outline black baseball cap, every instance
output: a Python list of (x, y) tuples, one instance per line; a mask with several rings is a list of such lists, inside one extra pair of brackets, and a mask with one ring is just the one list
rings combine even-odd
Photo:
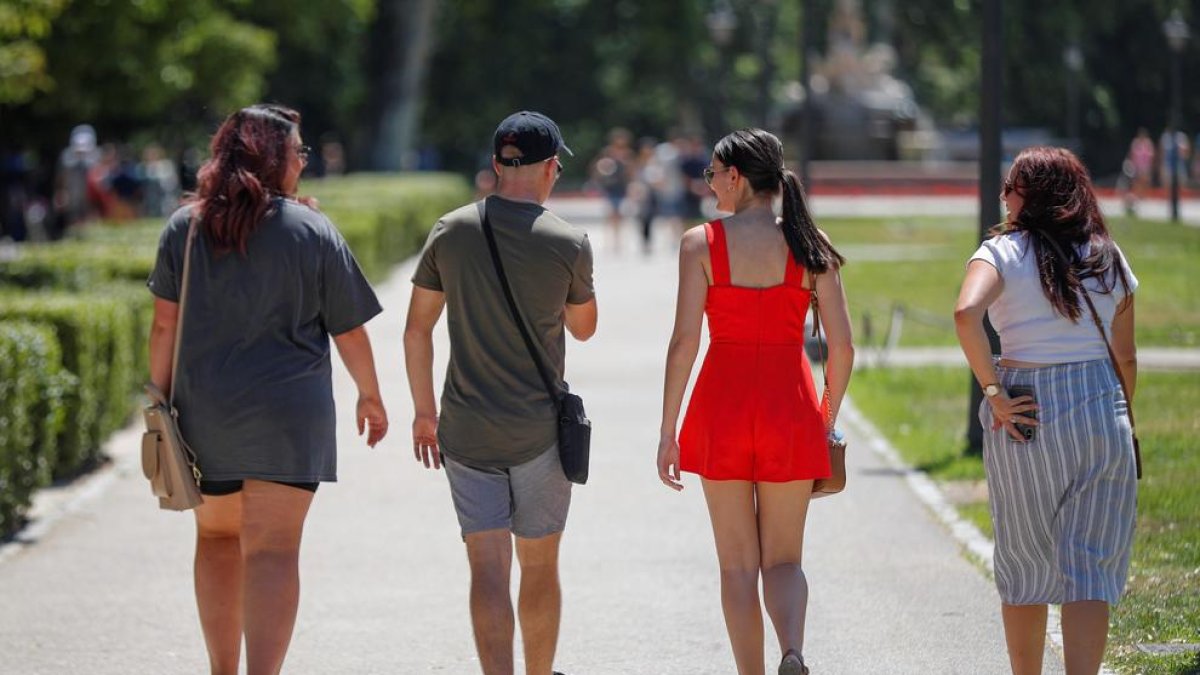
[[(517, 166), (528, 165), (544, 161), (558, 154), (560, 149), (573, 157), (573, 152), (565, 145), (558, 125), (548, 117), (538, 112), (520, 111), (509, 116), (500, 123), (494, 134), (494, 155), (498, 163), (505, 166)], [(522, 157), (506, 158), (501, 156), (501, 148), (509, 145), (514, 146), (522, 153)]]

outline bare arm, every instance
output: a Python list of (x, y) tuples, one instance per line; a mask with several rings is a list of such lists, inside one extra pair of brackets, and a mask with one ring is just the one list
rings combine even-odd
[(702, 262), (707, 255), (707, 243), (703, 228), (693, 228), (684, 235), (681, 245), (679, 264), (679, 282), (674, 329), (668, 348), (665, 367), (663, 405), (658, 460), (659, 477), (669, 487), (680, 491), (679, 451), (676, 436), (685, 390), (700, 347), (703, 312), (709, 283)]
[[(1000, 383), (993, 363), (990, 344), (983, 326), (984, 316), (987, 310), (999, 297), (1003, 289), (1003, 280), (996, 268), (984, 260), (973, 260), (969, 265), (955, 309), (954, 316), (958, 339), (973, 373), (981, 386)], [(1003, 425), (1014, 440), (1025, 441), (1012, 423), (1014, 419), (1028, 425), (1036, 425), (1036, 419), (1025, 417), (1017, 417), (1016, 413), (1035, 410), (1036, 406), (1028, 396), (1010, 400), (1003, 388), (998, 395), (986, 399), (993, 408), (995, 429)]]
[(386, 435), (388, 427), (387, 416), (381, 398), (371, 344), (365, 326), (360, 326), (335, 336), (334, 341), (341, 358), (357, 387), (359, 395), (356, 412), (357, 427), (360, 437), (368, 427), (367, 444), (373, 448)]
[(821, 324), (824, 331), (827, 347), (826, 377), (829, 394), (828, 406), (829, 414), (828, 424), (831, 429), (835, 424), (841, 403), (847, 391), (853, 367), (855, 352), (852, 339), (852, 326), (846, 297), (839, 270), (831, 268), (825, 274), (815, 275), (815, 280)]
[(413, 437), (414, 447), (414, 456), (428, 468), (440, 469), (440, 459), (437, 442), (437, 419), (438, 413), (433, 381), (433, 364), (434, 350), (432, 333), (445, 307), (445, 293), (414, 286), (405, 326), (404, 341), (405, 365), (414, 407)]
[(573, 337), (581, 342), (586, 341), (593, 336), (597, 328), (598, 314), (596, 299), (593, 298), (584, 303), (576, 304), (567, 303), (564, 307), (564, 324)]
[(178, 304), (155, 296), (153, 319), (149, 339), (149, 361), (151, 382), (161, 390), (164, 395), (169, 395), (169, 390), (172, 383), (172, 363), (178, 316)]
[[(1117, 311), (1113, 318), (1111, 343), (1116, 361), (1116, 365), (1129, 390), (1128, 395), (1130, 399), (1134, 398), (1137, 378), (1137, 357), (1135, 340), (1134, 295), (1129, 295), (1118, 305)], [(1133, 404), (1131, 400), (1127, 403)]]

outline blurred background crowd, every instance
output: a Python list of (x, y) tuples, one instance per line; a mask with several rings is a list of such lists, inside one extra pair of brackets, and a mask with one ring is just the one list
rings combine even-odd
[(1192, 159), (1200, 117), (1200, 89), (1186, 85), (1200, 63), (1200, 50), (1185, 49), (1200, 2), (1147, 0), (1004, 1), (1002, 26), (984, 27), (978, 0), (576, 0), (256, 0), (29, 0), (0, 6), (0, 237), (51, 239), (86, 219), (162, 215), (189, 187), (216, 122), (234, 109), (260, 100), (279, 101), (303, 112), (306, 142), (316, 148), (309, 176), (356, 171), (447, 170), (469, 176), (485, 170), (491, 124), (517, 108), (541, 109), (557, 119), (578, 157), (565, 168), (564, 187), (602, 191), (626, 218), (673, 221), (695, 216), (704, 191), (696, 172), (706, 146), (731, 128), (754, 125), (779, 132), (792, 160), (801, 152), (818, 165), (806, 176), (810, 190), (840, 180), (875, 186), (877, 178), (975, 185), (979, 147), (982, 32), (1003, 31), (1004, 156), (1033, 143), (1065, 144), (1080, 153), (1103, 185), (1119, 190), (1131, 204), (1169, 182), (1169, 166), (1178, 167), (1183, 188), (1200, 179), (1200, 155)]

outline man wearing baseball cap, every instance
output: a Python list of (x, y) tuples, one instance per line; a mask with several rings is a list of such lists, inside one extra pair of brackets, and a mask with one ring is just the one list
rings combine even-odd
[[(565, 331), (581, 342), (594, 334), (598, 317), (592, 279), (592, 251), (585, 231), (566, 222), (543, 207), (562, 169), (560, 154), (571, 155), (555, 122), (541, 113), (522, 111), (505, 118), (494, 132), (493, 168), (499, 177), (496, 194), (443, 215), (429, 235), (416, 270), (404, 338), (406, 367), (415, 409), (413, 434), (415, 458), (429, 468), (445, 467), (471, 570), (470, 608), (481, 669), (487, 675), (509, 675), (513, 672), (514, 612), (509, 589), (514, 540), (521, 571), (518, 613), (528, 675), (551, 675), (561, 614), (557, 556), (572, 493), (558, 456), (556, 410), (510, 311), (482, 227), (489, 222), (509, 285), (539, 357), (561, 382), (565, 364)], [(450, 358), (439, 416), (433, 383), (433, 330), (444, 309), (449, 313)]]

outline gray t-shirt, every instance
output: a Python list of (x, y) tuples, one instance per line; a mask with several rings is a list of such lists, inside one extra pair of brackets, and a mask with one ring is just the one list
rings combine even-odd
[[(451, 351), (439, 422), (439, 441), (442, 451), (461, 462), (484, 467), (511, 467), (534, 458), (556, 443), (557, 431), (554, 408), (511, 315), (482, 231), (479, 204), (470, 204), (443, 216), (430, 233), (412, 281), (417, 286), (445, 293)], [(486, 200), (485, 207), (515, 300), (543, 357), (561, 381), (565, 363), (564, 304), (584, 304), (593, 298), (592, 251), (585, 231), (566, 222), (540, 205), (492, 196)]]
[[(193, 247), (179, 364), (175, 379), (175, 402), (180, 414), (181, 433), (197, 454), (204, 480), (260, 479), (293, 482), (336, 481), (335, 409), (332, 391), (329, 334), (337, 335), (362, 325), (381, 311), (381, 306), (340, 233), (322, 213), (281, 197), (249, 238), (245, 255), (236, 251), (214, 256), (203, 232), (198, 230)], [(171, 216), (161, 237), (156, 265), (147, 283), (152, 293), (163, 299), (178, 303), (183, 269), (183, 256), (192, 208), (184, 207)]]

